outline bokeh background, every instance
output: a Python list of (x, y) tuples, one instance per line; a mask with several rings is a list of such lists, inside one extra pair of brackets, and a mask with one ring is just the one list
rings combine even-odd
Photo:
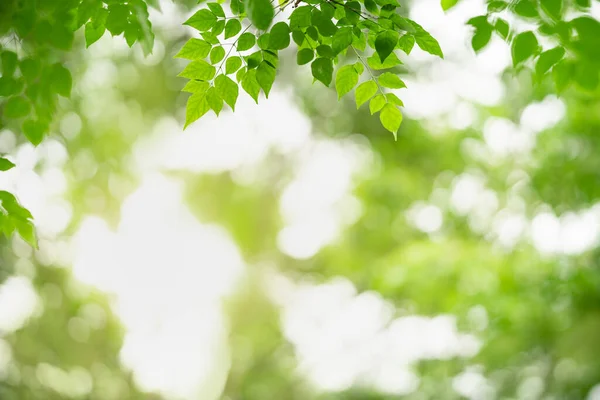
[[(61, 103), (58, 128), (37, 149), (9, 130), (0, 131), (0, 150), (18, 166), (0, 175), (0, 188), (13, 191), (34, 216), (40, 241), (36, 251), (17, 237), (0, 241), (0, 400), (103, 399), (205, 400), (328, 399), (600, 399), (600, 95), (572, 89), (557, 98), (550, 82), (534, 83), (528, 70), (512, 71), (509, 46), (496, 37), (477, 57), (470, 48), (471, 29), (464, 22), (486, 10), (482, 0), (464, 0), (445, 14), (436, 0), (413, 0), (404, 9), (438, 39), (447, 58), (441, 61), (415, 48), (402, 68), (408, 88), (396, 92), (406, 105), (397, 142), (366, 109), (356, 110), (351, 96), (338, 103), (334, 91), (313, 83), (308, 68), (296, 66), (293, 50), (281, 53), (282, 68), (271, 96), (257, 105), (245, 94), (234, 112), (206, 116), (183, 132), (185, 95), (179, 92), (185, 80), (175, 77), (185, 63), (172, 57), (193, 32), (180, 25), (197, 6), (193, 1), (164, 2), (151, 16), (157, 38), (151, 57), (108, 35), (85, 51), (81, 36), (67, 63), (76, 81), (73, 99)], [(592, 15), (600, 17), (600, 4), (593, 2)]]

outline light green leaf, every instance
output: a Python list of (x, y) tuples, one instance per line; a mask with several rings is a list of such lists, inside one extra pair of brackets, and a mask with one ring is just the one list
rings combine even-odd
[(516, 66), (531, 57), (538, 52), (539, 48), (538, 42), (536, 37), (534, 33), (530, 31), (526, 31), (516, 36), (513, 41), (511, 51), (512, 53), (513, 65)]
[(359, 75), (360, 75), (364, 72), (364, 68), (365, 68), (362, 62), (359, 61), (354, 64), (353, 65), (354, 68)]
[(297, 64), (300, 65), (304, 65), (310, 62), (314, 57), (314, 51), (311, 49), (306, 48), (304, 49), (300, 49), (297, 54)]
[(395, 89), (405, 88), (406, 86), (404, 82), (396, 75), (392, 73), (388, 72), (385, 72), (378, 77), (378, 80), (380, 85), (388, 88)]
[(355, 98), (357, 109), (375, 95), (378, 89), (377, 85), (374, 81), (371, 80), (364, 82), (357, 87), (355, 93)]
[(208, 55), (210, 51), (212, 46), (206, 41), (201, 39), (191, 38), (186, 43), (183, 47), (175, 56), (175, 58), (181, 58), (191, 60), (203, 59)]
[(263, 90), (267, 99), (276, 76), (276, 71), (274, 67), (270, 65), (265, 61), (261, 62), (256, 71), (256, 79), (260, 86)]
[(398, 42), (399, 35), (396, 31), (388, 30), (382, 32), (377, 35), (375, 42), (375, 49), (382, 63), (386, 60), (388, 56), (392, 53)]
[(427, 31), (418, 24), (412, 20), (406, 19), (409, 25), (415, 30), (413, 35), (417, 44), (422, 50), (434, 55), (438, 56), (443, 59), (443, 53), (436, 39), (431, 36)]
[(223, 9), (221, 5), (217, 3), (213, 2), (209, 3), (207, 3), (208, 8), (212, 11), (214, 15), (218, 17), (225, 18), (225, 14)]
[(329, 86), (332, 80), (333, 70), (333, 66), (331, 58), (324, 58), (320, 57), (312, 62), (311, 67), (312, 74), (314, 78), (322, 82), (325, 86)]
[(399, 38), (398, 43), (396, 47), (401, 50), (406, 54), (409, 55), (415, 43), (415, 37), (409, 34), (404, 34)]
[(266, 30), (270, 25), (274, 17), (274, 10), (273, 6), (269, 0), (245, 0), (245, 6), (247, 14), (250, 20), (255, 27), (260, 30)]
[(203, 60), (196, 60), (189, 63), (185, 68), (178, 76), (190, 79), (195, 79), (207, 81), (213, 78), (216, 72), (215, 67), (211, 65), (207, 62)]
[(401, 99), (400, 99), (393, 93), (386, 93), (385, 96), (388, 102), (397, 106), (404, 106), (404, 105)]
[(444, 11), (446, 11), (453, 7), (457, 4), (458, 0), (441, 0), (441, 5)]
[(380, 116), (380, 120), (384, 128), (388, 130), (394, 134), (394, 138), (397, 139), (397, 132), (401, 124), (402, 120), (402, 115), (400, 111), (397, 107), (391, 104), (385, 104), (381, 110)]
[(379, 94), (371, 99), (369, 106), (370, 111), (371, 115), (379, 111), (383, 108), (386, 103), (386, 99), (384, 95), (383, 94)]
[(288, 26), (285, 22), (278, 22), (271, 28), (269, 40), (269, 48), (277, 50), (282, 50), (286, 48), (290, 45), (290, 30)]
[(358, 82), (359, 76), (353, 65), (345, 65), (338, 70), (336, 76), (335, 84), (338, 95), (338, 99), (352, 90), (356, 86)]
[(214, 111), (217, 116), (219, 115), (223, 107), (223, 100), (219, 95), (216, 90), (215, 87), (211, 87), (207, 90), (206, 95), (206, 100), (210, 108)]
[(23, 132), (27, 139), (36, 147), (42, 140), (47, 129), (47, 126), (46, 126), (40, 122), (33, 120), (27, 120), (23, 122), (22, 128)]
[(255, 101), (258, 105), (258, 98), (261, 88), (256, 78), (256, 69), (248, 70), (245, 74), (242, 79), (242, 87)]
[(187, 102), (186, 109), (186, 121), (184, 127), (185, 130), (189, 125), (197, 120), (209, 111), (210, 107), (207, 101), (206, 92), (199, 92), (191, 95)]
[(215, 78), (215, 88), (220, 97), (230, 106), (232, 110), (235, 110), (235, 106), (239, 93), (239, 89), (237, 84), (233, 80), (228, 77), (224, 75), (220, 75)]
[(257, 40), (257, 44), (260, 49), (269, 49), (270, 33), (265, 33), (261, 35), (260, 36)]
[(206, 81), (189, 80), (182, 90), (182, 92), (195, 93), (208, 91), (209, 84)]
[(226, 24), (224, 30), (225, 34), (223, 38), (228, 39), (235, 36), (240, 32), (242, 27), (240, 21), (237, 19), (229, 19)]
[(225, 20), (223, 19), (217, 21), (210, 31), (213, 35), (217, 36), (224, 32), (225, 24)]
[(226, 74), (230, 74), (235, 72), (241, 67), (242, 63), (242, 61), (240, 57), (236, 56), (232, 56), (227, 59), (225, 66)]
[(192, 27), (199, 31), (203, 32), (209, 30), (214, 26), (217, 21), (217, 19), (213, 12), (207, 9), (202, 9), (197, 11), (194, 15), (184, 22), (184, 24)]
[(393, 51), (385, 60), (382, 64), (379, 55), (373, 55), (367, 58), (367, 62), (370, 68), (377, 70), (388, 69), (402, 64), (401, 60), (397, 56)]
[(560, 93), (564, 91), (568, 87), (571, 82), (573, 78), (574, 72), (573, 64), (569, 63), (565, 60), (562, 60), (553, 67), (552, 72), (553, 79), (558, 92)]
[(246, 32), (241, 35), (238, 39), (237, 46), (237, 50), (239, 51), (243, 51), (248, 50), (254, 46), (256, 42), (256, 38), (252, 33)]
[(221, 61), (225, 56), (225, 51), (223, 47), (221, 46), (216, 46), (211, 50), (210, 55), (210, 60), (211, 64), (215, 64)]
[(38, 247), (37, 243), (37, 239), (34, 226), (32, 222), (30, 221), (18, 218), (13, 218), (12, 221), (16, 228), (19, 235), (23, 240), (33, 247), (37, 249)]
[(0, 171), (7, 171), (15, 167), (15, 164), (13, 163), (9, 160), (5, 158), (1, 157), (0, 158)]

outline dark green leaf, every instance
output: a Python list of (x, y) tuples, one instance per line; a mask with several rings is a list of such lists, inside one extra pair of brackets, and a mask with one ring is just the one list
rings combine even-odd
[(0, 57), (2, 64), (2, 75), (7, 77), (13, 75), (16, 69), (18, 63), (18, 59), (17, 54), (11, 51), (3, 51)]
[(540, 76), (543, 75), (551, 69), (553, 65), (554, 65), (563, 58), (565, 52), (564, 48), (559, 46), (541, 53), (536, 64), (535, 69), (536, 73)]
[(31, 120), (27, 120), (23, 122), (22, 128), (23, 132), (27, 139), (36, 147), (42, 140), (47, 129), (47, 127), (42, 123), (38, 121)]
[(123, 33), (128, 24), (128, 20), (130, 13), (129, 9), (126, 5), (120, 4), (113, 4), (108, 7), (108, 15), (106, 21), (106, 29), (113, 35), (118, 35)]
[(8, 98), (10, 99), (4, 104), (3, 115), (9, 118), (20, 118), (24, 117), (28, 115), (31, 109), (30, 103), (26, 98), (22, 96)]
[(0, 158), (0, 171), (7, 171), (15, 167), (15, 164), (13, 163), (9, 160), (5, 158), (1, 157)]
[(306, 49), (300, 49), (297, 54), (297, 64), (300, 65), (304, 65), (310, 62), (314, 57), (314, 51), (311, 49), (304, 48)]
[(325, 37), (330, 37), (334, 35), (337, 30), (337, 28), (331, 20), (331, 18), (327, 18), (322, 12), (316, 9), (313, 9), (312, 14), (311, 20), (313, 25), (317, 28), (320, 34)]
[(32, 81), (39, 76), (40, 70), (41, 69), (39, 61), (33, 58), (28, 58), (22, 60), (19, 65), (19, 68), (24, 78), (28, 81)]
[(333, 70), (333, 66), (331, 58), (321, 58), (321, 57), (314, 60), (311, 65), (311, 69), (313, 77), (318, 80), (322, 82), (325, 86), (329, 86), (332, 80)]
[(388, 30), (378, 34), (375, 41), (375, 49), (382, 63), (384, 62), (389, 55), (393, 52), (395, 48), (399, 38), (399, 34), (395, 31)]
[(321, 45), (316, 48), (316, 50), (318, 55), (322, 57), (331, 58), (333, 58), (335, 56), (331, 47), (327, 45)]
[(352, 24), (357, 24), (360, 19), (361, 15), (361, 11), (362, 9), (360, 3), (356, 1), (348, 1), (345, 5), (345, 16), (351, 25)]
[(299, 30), (296, 30), (292, 32), (292, 38), (297, 45), (300, 46), (304, 43), (305, 37), (304, 33), (303, 32)]
[(537, 8), (534, 0), (519, 0), (514, 7), (515, 13), (523, 17), (529, 18), (533, 18), (538, 16)]
[(261, 49), (269, 49), (270, 33), (264, 33), (258, 38), (257, 43), (258, 47)]
[(102, 37), (106, 30), (104, 24), (97, 25), (93, 22), (88, 22), (85, 26), (85, 35), (86, 47), (88, 47), (97, 41)]
[(364, 3), (366, 10), (375, 15), (378, 15), (379, 13), (379, 9), (375, 1), (373, 0), (365, 0)]
[(295, 9), (290, 16), (290, 27), (293, 31), (298, 28), (302, 28), (307, 27), (311, 25), (311, 11), (313, 9), (309, 6), (302, 6)]
[(563, 60), (555, 65), (552, 70), (552, 74), (555, 85), (559, 93), (563, 92), (570, 83), (572, 79), (574, 71), (573, 65)]
[(540, 0), (540, 5), (546, 14), (556, 20), (560, 20), (562, 12), (563, 6), (563, 0)]

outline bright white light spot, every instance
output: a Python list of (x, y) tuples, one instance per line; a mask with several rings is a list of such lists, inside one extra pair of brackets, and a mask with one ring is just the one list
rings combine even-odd
[(38, 297), (32, 284), (29, 279), (22, 277), (9, 277), (0, 287), (0, 334), (8, 334), (23, 327), (35, 310), (38, 305)]
[(486, 400), (495, 398), (495, 390), (494, 388), (481, 373), (478, 368), (468, 368), (468, 369), (455, 377), (452, 381), (452, 387), (457, 393), (471, 400)]
[(410, 220), (415, 227), (420, 230), (427, 233), (432, 233), (437, 231), (441, 228), (443, 221), (443, 216), (441, 210), (437, 206), (420, 203), (416, 203), (408, 212), (408, 216)]
[(522, 112), (520, 122), (524, 128), (534, 133), (538, 133), (555, 125), (565, 117), (566, 109), (564, 102), (555, 96), (551, 95), (544, 98), (543, 102), (529, 104)]
[(465, 215), (477, 204), (478, 197), (480, 196), (484, 189), (484, 181), (478, 176), (465, 173), (454, 179), (450, 201), (453, 208), (458, 214)]
[(543, 212), (535, 216), (531, 225), (531, 234), (534, 246), (536, 247), (539, 252), (547, 254), (557, 252), (560, 247), (560, 223), (557, 217), (547, 212)]
[(588, 393), (587, 400), (600, 400), (600, 384), (598, 384), (591, 388), (590, 392)]

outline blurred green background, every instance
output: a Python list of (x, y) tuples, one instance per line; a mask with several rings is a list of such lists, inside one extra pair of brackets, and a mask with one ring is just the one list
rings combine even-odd
[(0, 134), (0, 150), (12, 157), (18, 167), (0, 175), (0, 187), (14, 192), (34, 216), (40, 239), (40, 250), (33, 250), (19, 238), (2, 239), (0, 250), (0, 399), (246, 399), (600, 399), (600, 202), (600, 95), (571, 89), (558, 99), (547, 81), (535, 85), (528, 71), (510, 71), (510, 47), (497, 38), (477, 57), (469, 48), (470, 30), (464, 23), (484, 7), (483, 3), (465, 0), (446, 14), (435, 0), (419, 0), (407, 5), (411, 15), (438, 38), (447, 58), (439, 61), (417, 49), (403, 67), (408, 88), (397, 92), (407, 106), (397, 142), (367, 110), (356, 110), (351, 98), (338, 103), (335, 92), (313, 83), (308, 69), (296, 67), (294, 52), (281, 54), (282, 72), (269, 99), (257, 106), (245, 95), (233, 113), (207, 116), (182, 132), (185, 96), (179, 92), (184, 82), (176, 76), (183, 63), (172, 58), (192, 32), (179, 25), (196, 5), (166, 1), (152, 16), (157, 40), (151, 57), (107, 34), (89, 49), (72, 52), (67, 62), (76, 82), (73, 99), (61, 102), (58, 129), (36, 149), (5, 128)]

